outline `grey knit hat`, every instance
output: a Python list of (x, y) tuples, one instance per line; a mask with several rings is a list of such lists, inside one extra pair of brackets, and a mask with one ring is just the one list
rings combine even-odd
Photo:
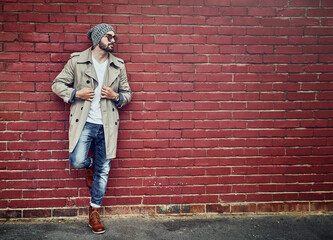
[(115, 32), (114, 28), (108, 24), (102, 23), (100, 24), (99, 24), (90, 29), (87, 34), (87, 38), (93, 42), (93, 48), (99, 43), (101, 39), (107, 32), (111, 31)]

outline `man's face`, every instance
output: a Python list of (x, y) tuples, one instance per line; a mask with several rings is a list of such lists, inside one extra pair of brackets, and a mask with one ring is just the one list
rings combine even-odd
[(99, 43), (99, 48), (107, 52), (113, 52), (114, 50), (114, 45), (116, 42), (116, 37), (114, 32), (113, 31), (109, 31), (102, 37), (100, 42)]

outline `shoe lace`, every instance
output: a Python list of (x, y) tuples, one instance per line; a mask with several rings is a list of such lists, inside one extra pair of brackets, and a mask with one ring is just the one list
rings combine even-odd
[(96, 210), (92, 212), (91, 215), (90, 214), (92, 220), (100, 222), (101, 218), (101, 217), (98, 211)]

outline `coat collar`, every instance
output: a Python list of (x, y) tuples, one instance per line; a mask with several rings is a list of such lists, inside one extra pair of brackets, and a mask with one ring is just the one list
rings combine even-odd
[[(105, 85), (110, 86), (115, 80), (119, 74), (121, 66), (121, 62), (116, 57), (109, 53), (108, 61), (109, 63), (109, 67), (107, 72), (106, 70), (106, 74), (103, 82), (104, 82)], [(80, 64), (87, 64), (87, 65), (84, 71), (87, 76), (91, 77), (95, 81), (95, 85), (98, 84), (97, 77), (94, 66), (93, 67), (92, 57), (92, 53), (91, 48), (87, 49), (79, 54), (77, 63)]]
[[(88, 63), (88, 62), (92, 63), (92, 48), (89, 48), (84, 51), (80, 53), (79, 57), (77, 62), (80, 63)], [(121, 63), (119, 62), (115, 56), (110, 53), (109, 52), (108, 61), (111, 67), (112, 64), (118, 68), (121, 67)]]

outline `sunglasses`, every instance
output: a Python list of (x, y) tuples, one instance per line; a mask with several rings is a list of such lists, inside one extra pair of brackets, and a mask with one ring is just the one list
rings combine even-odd
[(106, 34), (103, 36), (107, 37), (108, 41), (111, 42), (112, 42), (113, 39), (116, 43), (118, 41), (118, 37), (116, 35)]

